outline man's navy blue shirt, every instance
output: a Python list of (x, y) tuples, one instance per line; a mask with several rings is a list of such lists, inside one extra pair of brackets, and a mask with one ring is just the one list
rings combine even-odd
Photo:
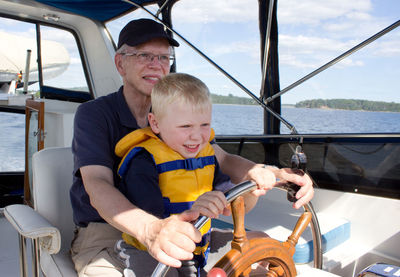
[(118, 184), (119, 180), (117, 173), (118, 166), (121, 159), (115, 155), (114, 149), (118, 141), (123, 137), (132, 131), (138, 129), (139, 127), (126, 102), (121, 88), (116, 92), (84, 103), (79, 106), (75, 115), (74, 124), (74, 135), (72, 143), (72, 151), (74, 155), (74, 175), (73, 184), (70, 191), (70, 195), (73, 212), (73, 216), (75, 224), (84, 228), (90, 222), (105, 222), (90, 204), (89, 197), (84, 188), (79, 169), (84, 166), (91, 165), (100, 165), (110, 168), (113, 172), (114, 184)]

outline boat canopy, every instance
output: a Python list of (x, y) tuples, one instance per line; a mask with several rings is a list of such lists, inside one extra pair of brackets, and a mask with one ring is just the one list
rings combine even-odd
[[(137, 7), (129, 3), (122, 0), (104, 0), (100, 1), (94, 0), (72, 0), (68, 1), (58, 0), (35, 0), (38, 2), (51, 6), (80, 15), (96, 20), (103, 22), (105, 22), (119, 16), (136, 9)], [(130, 1), (140, 5), (156, 4), (161, 1), (147, 0), (132, 0)]]

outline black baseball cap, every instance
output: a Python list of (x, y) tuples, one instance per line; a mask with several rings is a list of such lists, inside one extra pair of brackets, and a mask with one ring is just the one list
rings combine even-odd
[(118, 45), (118, 49), (124, 44), (131, 46), (135, 46), (146, 42), (152, 39), (157, 38), (163, 38), (167, 39), (170, 45), (178, 47), (179, 43), (175, 40), (166, 31), (163, 25), (153, 20), (149, 19), (139, 19), (130, 21), (121, 31), (119, 35)]

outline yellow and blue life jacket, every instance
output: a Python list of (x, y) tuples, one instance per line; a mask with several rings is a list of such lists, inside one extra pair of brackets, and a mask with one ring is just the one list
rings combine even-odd
[[(213, 189), (213, 183), (215, 167), (215, 154), (211, 145), (207, 144), (199, 153), (195, 158), (186, 159), (169, 147), (154, 134), (148, 126), (147, 128), (135, 130), (121, 139), (116, 146), (115, 152), (118, 156), (123, 157), (118, 169), (118, 173), (122, 179), (129, 167), (130, 162), (137, 153), (144, 149), (148, 151), (153, 157), (159, 177), (159, 186), (163, 197), (164, 205), (164, 217), (180, 213), (191, 208), (194, 202), (200, 195)], [(201, 229), (202, 236), (202, 241), (198, 243), (194, 254), (195, 258), (199, 263), (200, 268), (205, 265), (209, 250), (209, 245), (211, 229), (211, 223), (209, 220)], [(143, 245), (133, 237), (124, 233), (122, 236), (126, 243), (132, 245), (141, 250), (146, 250), (145, 246)], [(211, 131), (210, 142), (214, 137), (214, 130)]]

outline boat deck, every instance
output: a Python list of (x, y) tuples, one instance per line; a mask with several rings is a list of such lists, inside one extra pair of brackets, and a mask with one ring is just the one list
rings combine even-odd
[[(398, 251), (400, 243), (400, 223), (397, 219), (400, 211), (400, 200), (368, 196), (351, 193), (345, 193), (316, 189), (316, 193), (313, 203), (320, 220), (322, 234), (328, 234), (339, 226), (347, 226), (348, 221), (350, 225), (350, 237), (346, 236), (342, 243), (335, 243), (334, 247), (328, 247), (329, 241), (323, 241), (325, 249), (323, 259), (323, 266), (324, 272), (313, 270), (313, 262), (296, 265), (299, 276), (343, 276), (348, 277), (355, 276), (368, 266), (377, 262), (400, 266), (400, 260)], [(267, 195), (262, 197), (260, 202), (253, 211), (246, 215), (246, 228), (265, 231), (273, 237), (280, 240), (285, 240), (294, 226), (297, 217), (302, 211), (294, 211), (285, 198), (285, 193), (277, 190), (272, 190)], [(16, 232), (0, 210), (0, 231), (2, 235), (0, 239), (1, 250), (0, 257), (0, 276), (19, 276), (19, 257), (18, 236)], [(27, 242), (28, 275), (32, 277), (30, 242)], [(309, 229), (299, 241), (298, 245), (306, 245), (310, 239)], [(231, 226), (231, 217), (221, 217), (222, 221)], [(335, 233), (334, 240), (339, 236)]]

